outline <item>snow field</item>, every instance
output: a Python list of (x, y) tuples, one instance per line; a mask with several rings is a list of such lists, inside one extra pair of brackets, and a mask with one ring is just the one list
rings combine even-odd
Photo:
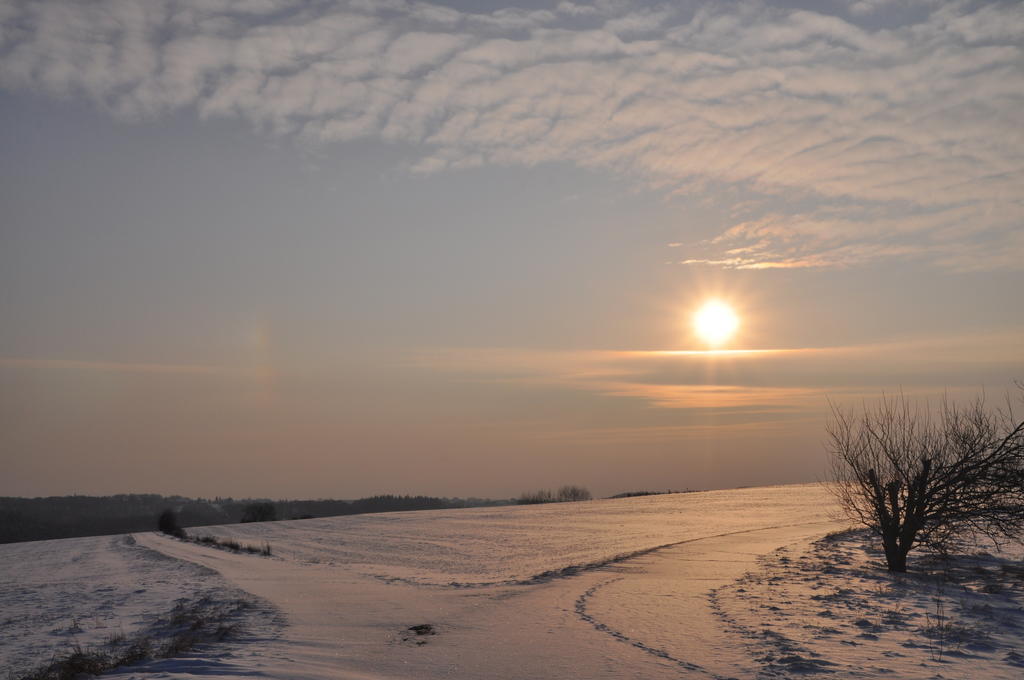
[(816, 484), (536, 506), (380, 514), (191, 529), (190, 533), (273, 547), (272, 557), (233, 552), (152, 533), (0, 546), (0, 610), (7, 622), (0, 636), (0, 658), (7, 668), (42, 662), (72, 642), (102, 643), (112, 631), (159, 636), (176, 602), (214, 607), (246, 601), (239, 634), (224, 643), (201, 645), (175, 658), (151, 661), (114, 672), (110, 678), (242, 678), (387, 680), (393, 678), (554, 679), (785, 678), (806, 676), (1006, 679), (1024, 677), (1024, 573), (1019, 554), (976, 554), (953, 563), (925, 565), (947, 578), (888, 575), (862, 534), (822, 535), (845, 526), (832, 518), (829, 491)]
[(239, 611), (230, 612), (231, 623), (255, 628), (248, 619), (267, 620), (266, 605), (225, 581), (217, 572), (188, 561), (179, 561), (137, 544), (132, 536), (103, 536), (9, 544), (0, 546), (0, 668), (14, 678), (77, 647), (115, 649), (143, 636), (164, 639), (174, 632), (173, 618), (190, 609), (211, 617), (213, 610), (229, 606)]
[(808, 484), (653, 496), (571, 503), (380, 514), (277, 522), (224, 525), (191, 529), (193, 535), (208, 535), (254, 545), (271, 544), (274, 556), (300, 564), (332, 566), (382, 580), (426, 585), (468, 587), (520, 582), (679, 542), (740, 531), (827, 520), (833, 501), (827, 489), (817, 484)]
[(885, 569), (883, 555), (865, 531), (847, 532), (815, 541), (810, 545), (785, 546), (759, 558), (759, 567), (733, 583), (712, 591), (711, 602), (726, 628), (744, 641), (748, 654), (762, 666), (760, 678), (791, 677), (800, 673), (829, 672), (845, 678), (946, 678), (1018, 680), (1024, 676), (1024, 556), (1020, 546), (1005, 552), (974, 552), (944, 560), (912, 554), (911, 574), (889, 574)]

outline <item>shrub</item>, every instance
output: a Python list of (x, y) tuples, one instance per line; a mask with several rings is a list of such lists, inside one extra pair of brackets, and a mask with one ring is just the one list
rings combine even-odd
[(162, 533), (183, 539), (187, 536), (184, 530), (179, 526), (177, 514), (171, 509), (165, 509), (158, 517), (157, 523), (158, 529)]

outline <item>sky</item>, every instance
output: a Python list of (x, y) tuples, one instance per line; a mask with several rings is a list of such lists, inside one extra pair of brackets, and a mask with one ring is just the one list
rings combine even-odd
[[(0, 496), (149, 492), (211, 497), (350, 498), (380, 493), (512, 497), (526, 490), (580, 483), (599, 495), (639, 489), (695, 489), (812, 481), (827, 475), (826, 423), (832, 406), (854, 409), (897, 391), (925, 403), (983, 395), (997, 405), (1024, 375), (1024, 4), (916, 0), (677, 2), (462, 2), (243, 0), (0, 1)], [(693, 328), (692, 316), (709, 299), (731, 305), (740, 323), (728, 341), (712, 348)]]

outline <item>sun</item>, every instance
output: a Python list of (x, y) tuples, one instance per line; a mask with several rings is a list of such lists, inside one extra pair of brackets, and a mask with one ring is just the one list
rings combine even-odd
[(730, 306), (718, 300), (712, 300), (707, 302), (694, 314), (693, 321), (696, 334), (709, 345), (716, 347), (726, 342), (735, 332), (739, 324), (739, 319)]

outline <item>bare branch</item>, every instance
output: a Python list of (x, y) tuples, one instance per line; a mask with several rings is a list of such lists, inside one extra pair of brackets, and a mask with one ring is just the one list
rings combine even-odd
[(1024, 421), (1015, 421), (1009, 398), (1005, 409), (988, 410), (982, 396), (963, 407), (944, 398), (937, 413), (910, 402), (902, 393), (894, 397), (883, 396), (874, 407), (863, 406), (859, 413), (849, 413), (830, 403), (832, 416), (827, 426), (834, 490), (840, 506), (849, 518), (873, 530), (882, 540), (890, 571), (906, 571), (906, 554), (917, 544), (943, 549), (971, 535), (983, 535), (999, 541), (1024, 535)]

